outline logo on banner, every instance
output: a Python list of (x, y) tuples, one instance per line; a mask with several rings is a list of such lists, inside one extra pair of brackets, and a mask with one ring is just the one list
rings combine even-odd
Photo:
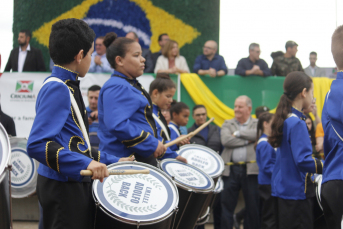
[(17, 81), (16, 88), (16, 92), (27, 93), (28, 93), (33, 91), (33, 87), (34, 83), (33, 81)]

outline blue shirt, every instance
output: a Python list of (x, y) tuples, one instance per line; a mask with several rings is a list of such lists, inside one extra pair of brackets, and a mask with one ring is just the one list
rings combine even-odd
[(204, 55), (199, 55), (196, 59), (193, 68), (193, 72), (197, 74), (200, 69), (203, 70), (210, 70), (208, 69), (213, 68), (217, 71), (222, 70), (227, 74), (228, 70), (223, 57), (217, 54), (216, 53), (212, 60), (208, 60), (206, 56)]
[(94, 60), (96, 56), (99, 56), (95, 51), (92, 55), (91, 60), (91, 64), (88, 72), (93, 73), (112, 73), (113, 71), (113, 70), (108, 61), (105, 54), (100, 57), (102, 64), (102, 66), (95, 64)]
[[(209, 128), (207, 125), (206, 127), (199, 132), (199, 133), (205, 140), (207, 143), (208, 137)], [(199, 126), (194, 123), (195, 128), (197, 129)]]
[(271, 71), (268, 67), (267, 63), (262, 59), (257, 60), (255, 63), (251, 61), (251, 60), (248, 56), (247, 58), (243, 58), (239, 61), (235, 70), (235, 74), (237, 75), (246, 76), (245, 70), (250, 70), (252, 69), (254, 65), (258, 65), (263, 73), (263, 76), (271, 76)]
[[(99, 122), (97, 121), (93, 121), (91, 125), (89, 125), (89, 132), (97, 132), (99, 127)], [(88, 117), (90, 117), (90, 115), (92, 112), (92, 111), (88, 106), (86, 109)]]
[[(72, 107), (69, 91), (70, 90), (78, 103), (81, 114), (85, 114), (81, 93), (79, 89), (78, 73), (69, 70), (55, 65), (52, 71), (51, 77), (56, 77), (65, 82), (68, 86), (58, 82), (49, 82), (42, 87), (38, 95), (36, 103), (36, 116), (30, 134), (27, 145), (27, 151), (29, 156), (40, 162), (38, 170), (39, 174), (48, 178), (60, 181), (68, 181), (68, 177), (80, 181), (84, 178), (80, 175), (80, 171), (86, 169), (92, 160), (89, 156), (88, 146), (81, 131), (79, 123)], [(111, 164), (117, 162), (119, 158), (105, 153), (96, 151), (94, 155), (92, 150), (92, 157), (96, 160), (106, 164)], [(86, 128), (88, 125), (87, 115), (83, 116)]]
[(319, 160), (312, 157), (312, 147), (310, 139), (308, 136), (308, 130), (305, 121), (305, 117), (302, 112), (292, 108), (293, 115), (284, 121), (283, 130), (282, 142), (276, 153), (276, 161), (273, 172), (271, 184), (272, 188), (272, 196), (273, 196), (285, 199), (300, 200), (306, 199), (307, 188), (306, 183), (307, 178), (312, 175), (309, 173), (322, 173), (322, 162)]
[[(133, 86), (126, 80), (127, 76), (115, 70), (113, 74), (121, 76), (122, 78), (112, 75), (110, 79), (101, 88), (98, 100), (98, 115), (99, 123), (98, 136), (100, 140), (99, 150), (120, 157), (127, 157), (134, 153), (136, 153), (145, 158), (146, 158), (155, 152), (158, 144), (158, 140), (154, 135), (154, 130), (147, 117), (146, 114), (147, 109), (151, 109), (149, 101), (144, 95), (144, 94)], [(132, 81), (137, 82), (137, 80)]]
[(274, 167), (276, 155), (275, 149), (268, 143), (266, 134), (262, 134), (256, 147), (256, 159), (259, 169), (258, 179), (258, 183), (261, 185), (270, 185), (271, 183), (272, 172)]
[[(343, 84), (343, 72), (337, 72), (337, 79), (332, 82), (330, 90), (327, 95), (324, 105), (322, 115), (322, 123), (324, 131), (324, 151), (325, 159), (323, 173), (323, 177), (322, 184), (331, 180), (343, 180), (343, 143), (339, 136), (343, 137), (343, 108), (342, 104), (343, 92), (342, 88)], [(338, 134), (335, 133), (335, 129), (336, 130)]]

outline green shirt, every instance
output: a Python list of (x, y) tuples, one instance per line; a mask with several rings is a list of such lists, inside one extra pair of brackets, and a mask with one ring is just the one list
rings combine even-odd
[(287, 76), (290, 72), (297, 71), (304, 71), (300, 62), (298, 58), (294, 57), (288, 58), (283, 57), (285, 56), (280, 56), (275, 58), (271, 68), (272, 75), (281, 76)]

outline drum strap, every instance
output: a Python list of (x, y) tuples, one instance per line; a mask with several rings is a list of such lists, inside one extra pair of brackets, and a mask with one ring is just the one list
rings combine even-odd
[(163, 123), (154, 113), (152, 114), (155, 120), (161, 127), (165, 134), (168, 141), (169, 141), (171, 140), (165, 125)]
[(170, 124), (169, 123), (168, 127), (173, 129), (177, 134), (179, 136), (180, 136), (180, 132), (179, 131), (174, 125)]
[(82, 117), (78, 106), (76, 101), (73, 95), (66, 84), (63, 81), (56, 77), (51, 77), (45, 81), (42, 86), (43, 87), (46, 83), (54, 81), (57, 82), (61, 83), (67, 86), (70, 96), (71, 103), (74, 110), (76, 114), (79, 124), (80, 124), (82, 133), (86, 142), (88, 146), (89, 154), (90, 158), (94, 159), (92, 156), (91, 151), (91, 147), (88, 134)]
[(261, 138), (260, 138), (257, 143), (258, 144), (263, 141), (267, 141), (269, 140), (265, 137)]

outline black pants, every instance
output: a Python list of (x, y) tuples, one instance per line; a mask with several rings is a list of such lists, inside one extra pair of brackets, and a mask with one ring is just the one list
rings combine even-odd
[(246, 212), (244, 223), (244, 229), (260, 229), (259, 199), (257, 175), (246, 175), (246, 165), (235, 165), (230, 167), (230, 176), (222, 176), (224, 184), (224, 189), (221, 193), (221, 204), (222, 208), (221, 229), (233, 229), (233, 216), (235, 208), (237, 204), (240, 189), (242, 189), (245, 202)]
[(40, 203), (43, 209), (43, 221), (45, 229), (90, 229), (94, 228), (94, 223), (95, 213), (94, 215), (95, 206), (92, 194), (92, 182), (86, 182), (81, 183), (77, 182), (61, 182), (38, 175), (37, 186), (37, 192)]
[(275, 211), (277, 215), (277, 221), (278, 229), (313, 229), (313, 198), (309, 198), (304, 200), (291, 200), (279, 198), (276, 198)]
[(325, 220), (326, 220), (327, 228), (334, 229), (339, 229), (341, 228), (341, 224), (343, 213), (343, 201), (342, 197), (343, 189), (343, 181), (341, 180), (332, 180), (322, 184), (321, 191), (321, 202), (323, 209)]
[(261, 209), (261, 229), (276, 229), (276, 221), (274, 208), (275, 204), (275, 197), (271, 197), (271, 185), (259, 185), (259, 190)]

